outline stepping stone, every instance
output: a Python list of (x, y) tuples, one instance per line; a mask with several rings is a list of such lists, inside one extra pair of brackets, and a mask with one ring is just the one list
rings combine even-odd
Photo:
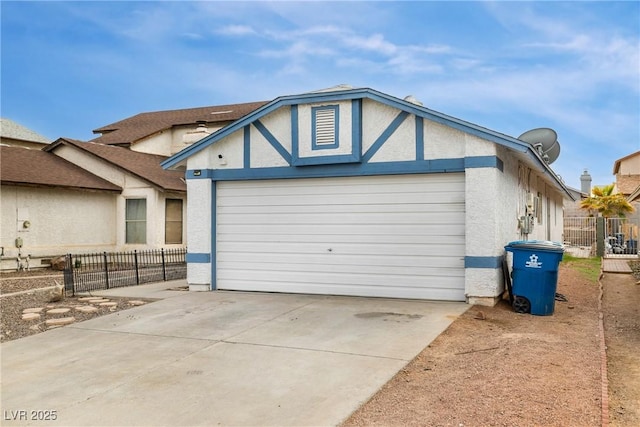
[(117, 306), (119, 304), (116, 302), (103, 302), (99, 304), (100, 306), (113, 307)]
[(111, 300), (103, 298), (95, 299), (94, 297), (94, 299), (87, 301), (91, 304), (99, 304), (104, 302), (108, 302)]
[(75, 322), (75, 318), (73, 317), (62, 317), (64, 318), (49, 319), (45, 322), (47, 326), (61, 326), (69, 324)]
[(38, 313), (26, 313), (22, 315), (22, 319), (25, 320), (33, 320), (40, 319), (40, 314)]
[(99, 311), (97, 310), (99, 309), (93, 306), (79, 306), (81, 307), (76, 307), (76, 310), (85, 313), (91, 313)]
[(140, 306), (146, 304), (146, 302), (144, 301), (136, 300), (132, 300), (128, 302), (131, 305), (136, 306)]
[(68, 312), (71, 310), (68, 308), (55, 308), (57, 309), (52, 309), (47, 311), (47, 314), (63, 314)]
[(78, 301), (85, 302), (98, 299), (97, 298), (92, 296), (90, 297), (82, 297), (78, 298)]
[(45, 309), (41, 307), (37, 308), (28, 308), (23, 310), (23, 314), (30, 313), (39, 313), (43, 311)]

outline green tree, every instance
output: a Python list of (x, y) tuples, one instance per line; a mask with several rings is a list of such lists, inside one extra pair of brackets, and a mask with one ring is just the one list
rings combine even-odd
[(592, 217), (593, 216), (598, 213), (603, 217), (607, 218), (618, 217), (625, 217), (627, 213), (630, 213), (634, 211), (633, 207), (625, 198), (621, 193), (613, 193), (614, 189), (614, 185), (612, 184), (601, 187), (594, 187), (592, 191), (592, 195), (581, 202), (581, 208), (588, 211)]

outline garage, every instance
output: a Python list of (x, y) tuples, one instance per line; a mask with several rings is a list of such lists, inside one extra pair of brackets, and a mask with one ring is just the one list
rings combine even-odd
[(464, 257), (465, 250), (464, 173), (450, 173), (331, 178), (225, 181), (216, 182), (216, 280), (218, 289), (427, 299), (461, 301), (465, 300)]
[(504, 294), (504, 245), (514, 240), (562, 240), (563, 197), (572, 195), (532, 144), (430, 109), (410, 95), (402, 99), (368, 88), (340, 87), (279, 97), (198, 141), (161, 163), (165, 169), (184, 170), (187, 184), (187, 280), (190, 291), (236, 290), (455, 301), (494, 306)]

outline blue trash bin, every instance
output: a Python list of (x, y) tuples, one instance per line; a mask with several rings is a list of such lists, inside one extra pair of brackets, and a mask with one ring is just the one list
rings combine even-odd
[(512, 278), (512, 304), (515, 311), (521, 313), (530, 313), (534, 315), (550, 315), (554, 312), (558, 273), (558, 268), (564, 252), (563, 246), (557, 242), (531, 240), (510, 242), (504, 249), (513, 254)]

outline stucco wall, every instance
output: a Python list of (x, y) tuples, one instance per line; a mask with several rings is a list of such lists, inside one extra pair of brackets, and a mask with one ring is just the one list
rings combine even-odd
[[(116, 242), (116, 194), (2, 185), (2, 190), (0, 195), (2, 208), (2, 223), (1, 244), (4, 248), (3, 268), (15, 268), (15, 258), (19, 252), (15, 245), (15, 239), (20, 237), (23, 242), (22, 255), (32, 254), (32, 258), (56, 256), (71, 253), (111, 250)], [(22, 228), (22, 223), (27, 217), (31, 226), (27, 229)], [(34, 261), (33, 266), (40, 265), (39, 261)], [(21, 218), (17, 218), (20, 211)]]

